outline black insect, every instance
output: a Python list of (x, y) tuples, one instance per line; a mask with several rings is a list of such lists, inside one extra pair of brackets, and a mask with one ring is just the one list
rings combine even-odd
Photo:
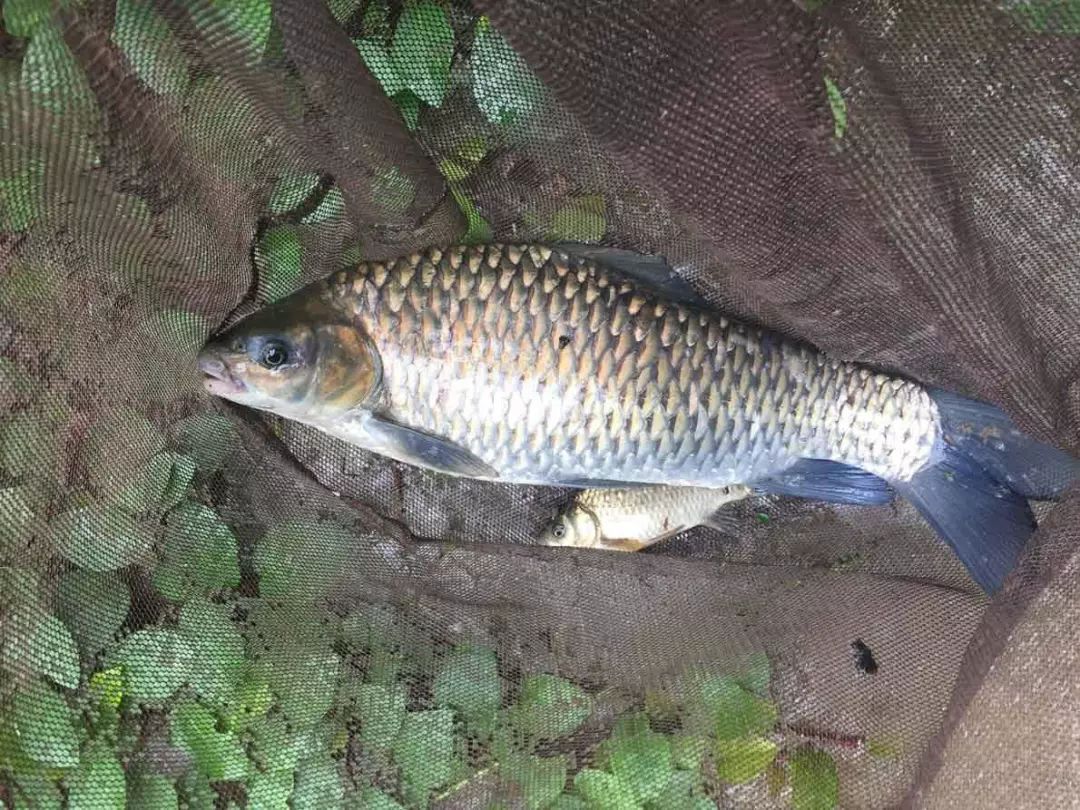
[(876, 673), (878, 669), (877, 663), (870, 648), (861, 640), (861, 639), (857, 639), (851, 643), (855, 654), (856, 666), (861, 672), (872, 675)]

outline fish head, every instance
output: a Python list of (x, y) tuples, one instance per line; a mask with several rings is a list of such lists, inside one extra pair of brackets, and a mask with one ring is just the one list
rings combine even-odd
[(377, 388), (381, 371), (377, 352), (362, 329), (319, 297), (296, 296), (252, 314), (206, 344), (196, 357), (205, 390), (213, 395), (288, 418), (315, 424), (325, 423), (363, 404)]
[(595, 513), (576, 503), (564, 509), (560, 510), (542, 531), (539, 542), (543, 545), (577, 547), (596, 547), (601, 541), (600, 525)]

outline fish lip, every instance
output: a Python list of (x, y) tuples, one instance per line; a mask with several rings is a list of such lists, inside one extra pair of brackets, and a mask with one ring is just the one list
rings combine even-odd
[(204, 390), (211, 394), (218, 396), (225, 396), (238, 394), (245, 390), (244, 384), (233, 376), (228, 366), (220, 357), (210, 354), (205, 354), (198, 357), (197, 365), (203, 376), (202, 382)]

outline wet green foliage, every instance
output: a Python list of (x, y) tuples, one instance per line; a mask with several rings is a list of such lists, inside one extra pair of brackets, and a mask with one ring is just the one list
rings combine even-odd
[(846, 102), (839, 88), (833, 80), (826, 76), (824, 80), (827, 97), (834, 122), (834, 136), (838, 139), (842, 139), (847, 129), (847, 109)]
[(1037, 32), (1075, 36), (1080, 35), (1080, 3), (1076, 0), (1029, 0), (1025, 2), (1011, 2), (1005, 5), (1009, 14), (1029, 28)]

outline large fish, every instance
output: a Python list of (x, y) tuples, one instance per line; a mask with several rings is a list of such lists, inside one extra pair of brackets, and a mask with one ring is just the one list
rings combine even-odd
[(364, 263), (317, 282), (239, 322), (205, 347), (198, 358), (208, 392), (251, 407), (270, 411), (394, 459), (456, 475), (514, 483), (594, 488), (646, 484), (700, 487), (754, 485), (785, 472), (788, 495), (848, 468), (878, 476), (915, 504), (987, 591), (997, 589), (1035, 526), (1026, 497), (1055, 497), (1078, 471), (1075, 459), (1020, 434), (1001, 410), (827, 356), (812, 348), (711, 312), (661, 262), (627, 252), (574, 246), (489, 245), (426, 250), (393, 261)]

